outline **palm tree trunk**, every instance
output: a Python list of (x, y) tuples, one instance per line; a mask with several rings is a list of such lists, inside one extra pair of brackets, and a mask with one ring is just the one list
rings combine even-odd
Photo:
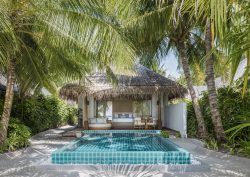
[(201, 138), (207, 138), (207, 132), (203, 116), (202, 115), (202, 114), (199, 103), (198, 98), (193, 87), (193, 84), (190, 72), (188, 61), (187, 52), (185, 44), (180, 39), (177, 43), (177, 49), (180, 55), (180, 57), (182, 64), (188, 88), (188, 89), (190, 93), (196, 117), (198, 126), (198, 133)]
[(224, 129), (223, 128), (221, 119), (218, 107), (217, 96), (216, 87), (215, 87), (214, 68), (214, 57), (215, 57), (213, 53), (211, 53), (212, 49), (213, 43), (211, 28), (211, 23), (210, 19), (207, 20), (206, 31), (205, 42), (206, 50), (206, 54), (209, 55), (206, 60), (206, 82), (208, 91), (209, 107), (210, 105), (211, 116), (215, 131), (217, 140), (220, 142), (224, 142), (226, 141)]
[(5, 142), (7, 136), (7, 132), (10, 116), (12, 105), (14, 92), (14, 88), (15, 74), (15, 59), (11, 59), (9, 62), (9, 64), (7, 72), (7, 83), (5, 97), (4, 106), (2, 115), (0, 123), (0, 144), (4, 143), (4, 140)]

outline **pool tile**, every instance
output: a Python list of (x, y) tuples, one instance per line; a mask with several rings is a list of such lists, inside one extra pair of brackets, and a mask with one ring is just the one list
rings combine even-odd
[(88, 130), (84, 132), (85, 136), (56, 151), (52, 152), (52, 162), (59, 164), (190, 164), (190, 153), (183, 149), (179, 147), (170, 141), (159, 136), (159, 130), (104, 130), (98, 131)]

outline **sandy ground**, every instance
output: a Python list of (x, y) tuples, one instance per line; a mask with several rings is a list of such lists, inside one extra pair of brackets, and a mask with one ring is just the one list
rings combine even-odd
[(200, 141), (193, 139), (172, 139), (170, 140), (191, 152), (193, 156), (193, 164), (189, 165), (58, 165), (52, 164), (50, 156), (52, 151), (63, 146), (73, 139), (71, 138), (62, 138), (61, 133), (73, 128), (69, 126), (65, 126), (57, 129), (54, 129), (43, 132), (31, 138), (31, 147), (14, 152), (2, 154), (0, 156), (0, 176), (9, 177), (62, 177), (66, 176), (75, 177), (152, 177), (192, 177), (206, 177), (211, 176), (222, 177), (233, 177), (241, 176), (250, 177), (250, 159), (243, 158), (229, 155), (205, 149)]

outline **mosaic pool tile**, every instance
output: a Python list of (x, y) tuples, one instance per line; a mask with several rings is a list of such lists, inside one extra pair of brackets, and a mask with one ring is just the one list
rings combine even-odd
[(93, 131), (85, 131), (85, 136), (78, 139), (58, 150), (52, 153), (52, 162), (58, 164), (190, 164), (190, 153), (183, 149), (179, 147), (170, 141), (166, 139), (159, 136), (159, 131), (151, 130), (125, 130)]

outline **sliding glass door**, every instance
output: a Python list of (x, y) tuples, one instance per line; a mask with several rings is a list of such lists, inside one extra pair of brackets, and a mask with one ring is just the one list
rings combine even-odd
[(133, 113), (134, 117), (151, 117), (152, 115), (152, 101), (150, 100), (142, 100), (140, 101), (134, 101), (133, 104)]
[(112, 101), (97, 101), (96, 110), (96, 117), (99, 118), (105, 118), (112, 117)]

